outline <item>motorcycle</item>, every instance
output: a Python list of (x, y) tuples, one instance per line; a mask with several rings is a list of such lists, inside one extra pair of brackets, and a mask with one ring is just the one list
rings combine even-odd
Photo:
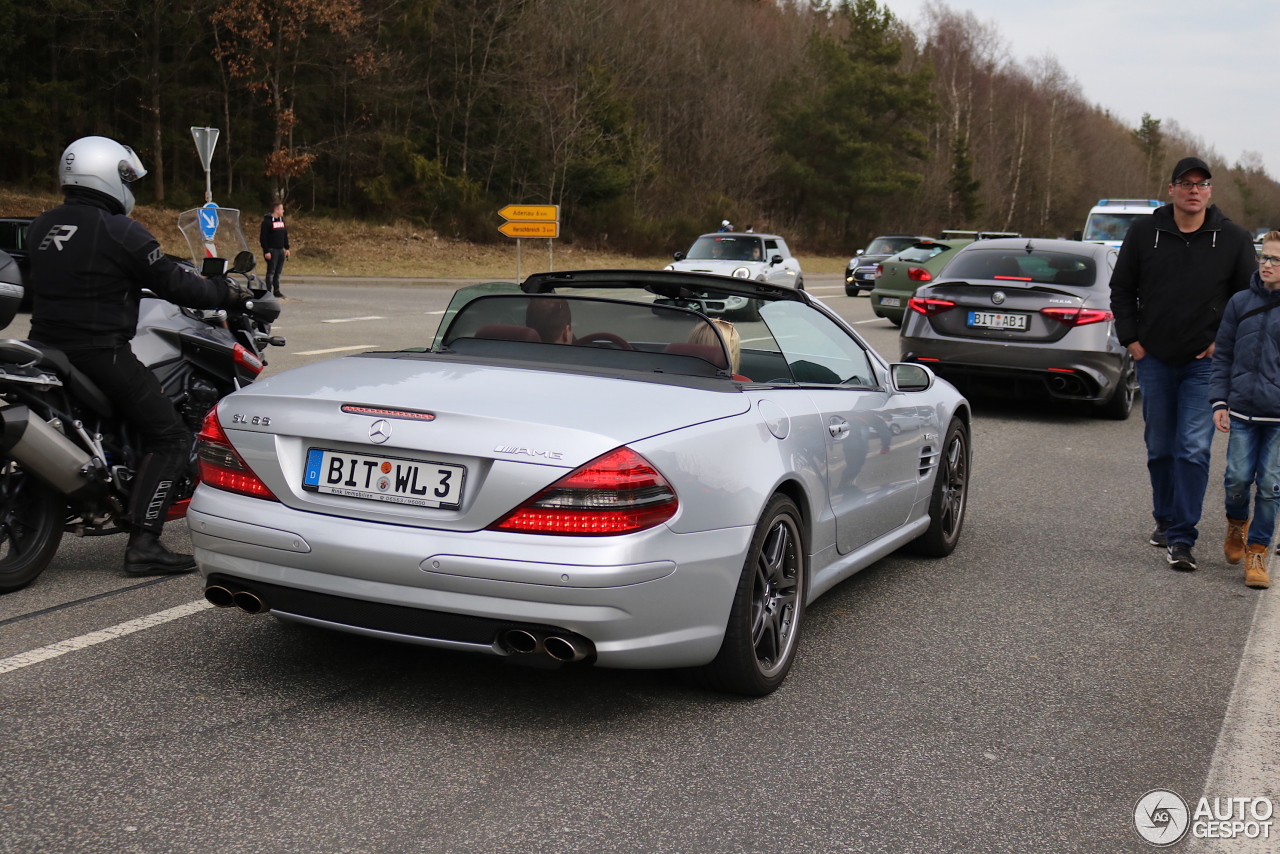
[[(107, 397), (59, 351), (35, 341), (5, 339), (0, 343), (0, 594), (20, 589), (34, 580), (54, 558), (64, 533), (100, 537), (126, 531), (119, 523), (129, 502), (130, 486), (142, 458), (137, 432), (120, 417)], [(184, 308), (143, 293), (132, 351), (153, 372), (194, 436), (207, 413), (226, 395), (254, 381), (267, 364), (264, 353), (269, 346), (285, 346), (285, 339), (271, 334), (271, 325), (280, 315), (280, 304), (253, 272), (256, 262), (241, 232), (238, 210), (202, 208), (180, 214), (177, 222), (190, 250), (190, 260), (174, 257), (176, 261), (202, 274), (240, 277), (255, 296), (240, 309), (207, 311)], [(12, 321), (25, 290), (16, 266), (0, 251), (0, 330)], [(190, 466), (175, 487), (176, 498), (165, 520), (183, 518), (199, 477), (193, 445)], [(235, 258), (230, 264), (218, 250), (219, 245)]]

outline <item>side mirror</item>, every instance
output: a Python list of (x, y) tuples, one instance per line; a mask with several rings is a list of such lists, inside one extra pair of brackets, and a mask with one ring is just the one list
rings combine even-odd
[(241, 274), (250, 272), (256, 267), (256, 260), (252, 252), (245, 250), (238, 253), (235, 257), (232, 264), (231, 270)]
[(1075, 241), (1082, 241), (1083, 235), (1083, 230), (1077, 229), (1073, 231), (1073, 235), (1072, 239)]
[(680, 251), (675, 251), (673, 255), (674, 260), (678, 262), (684, 259), (685, 255), (686, 254)]
[(866, 250), (862, 249), (858, 249), (857, 251), (856, 249), (856, 256), (860, 256), (864, 254)]
[(911, 392), (926, 391), (932, 386), (934, 375), (929, 369), (921, 365), (913, 363), (895, 363), (891, 365), (893, 385), (898, 392)]
[(775, 265), (779, 264), (783, 262), (783, 258), (780, 254), (776, 254), (771, 257), (770, 262), (771, 265)]

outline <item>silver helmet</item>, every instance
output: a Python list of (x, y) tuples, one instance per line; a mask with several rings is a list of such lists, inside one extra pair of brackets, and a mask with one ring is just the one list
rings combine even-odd
[(105, 137), (92, 136), (76, 140), (65, 149), (61, 158), (60, 178), (61, 188), (80, 187), (103, 193), (120, 202), (126, 215), (133, 210), (135, 199), (128, 185), (146, 175), (146, 170), (137, 154), (129, 147)]

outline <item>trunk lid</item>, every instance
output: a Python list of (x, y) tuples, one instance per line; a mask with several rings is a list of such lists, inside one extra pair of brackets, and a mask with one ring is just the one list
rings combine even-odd
[[(687, 426), (748, 412), (750, 400), (743, 394), (597, 376), (409, 359), (348, 358), (333, 360), (267, 378), (223, 400), (219, 420), (242, 457), (284, 504), (300, 509), (385, 522), (464, 530), (481, 529), (571, 470), (617, 447)], [(310, 455), (317, 450), (345, 456), (359, 472), (378, 478), (378, 468), (361, 468), (368, 461), (383, 467), (393, 482), (413, 464), (428, 462), (452, 469), (462, 485), (456, 506), (422, 506), (304, 489)], [(344, 412), (343, 405), (433, 414), (429, 421)], [(370, 432), (380, 420), (391, 434), (380, 442)]]
[[(985, 340), (1049, 343), (1062, 339), (1072, 327), (1040, 312), (1046, 308), (1080, 309), (1097, 293), (1092, 288), (1037, 284), (1017, 281), (946, 281), (930, 286), (926, 294), (930, 298), (948, 300), (956, 303), (957, 307), (928, 317), (930, 324), (935, 333), (952, 337)], [(1014, 323), (1013, 327), (1000, 327), (1000, 323)], [(926, 296), (922, 291), (916, 296)]]

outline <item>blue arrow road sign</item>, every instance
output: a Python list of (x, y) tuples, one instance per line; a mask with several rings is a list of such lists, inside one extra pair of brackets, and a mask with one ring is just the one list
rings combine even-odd
[(199, 210), (198, 218), (202, 234), (206, 241), (212, 241), (216, 234), (218, 228), (219, 222), (218, 206), (212, 201)]

